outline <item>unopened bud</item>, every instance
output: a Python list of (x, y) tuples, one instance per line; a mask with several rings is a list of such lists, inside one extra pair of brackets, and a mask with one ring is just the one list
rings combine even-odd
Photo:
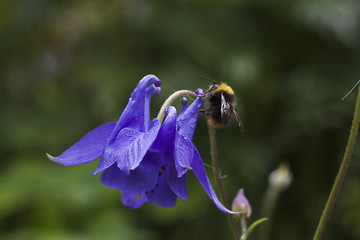
[(285, 190), (290, 184), (292, 180), (292, 176), (291, 174), (288, 166), (284, 164), (280, 164), (280, 166), (275, 170), (271, 172), (269, 176), (269, 180), (270, 186), (276, 187), (277, 188), (281, 190)]
[(241, 188), (238, 192), (236, 197), (235, 198), (232, 203), (232, 211), (240, 212), (242, 213), (236, 215), (239, 216), (237, 217), (244, 216), (248, 218), (250, 217), (251, 213), (252, 212), (251, 207), (247, 199), (244, 194), (244, 190)]

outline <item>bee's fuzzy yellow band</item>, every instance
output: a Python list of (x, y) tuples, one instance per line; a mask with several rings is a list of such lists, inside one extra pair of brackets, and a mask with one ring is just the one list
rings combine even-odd
[(230, 86), (229, 87), (226, 83), (222, 83), (213, 91), (216, 92), (222, 91), (227, 93), (233, 96), (234, 92)]

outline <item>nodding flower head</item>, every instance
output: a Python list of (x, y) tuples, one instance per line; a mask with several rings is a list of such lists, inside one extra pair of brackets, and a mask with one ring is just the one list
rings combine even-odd
[(66, 166), (90, 162), (94, 160), (101, 155), (101, 160), (94, 174), (102, 172), (101, 179), (102, 183), (108, 187), (122, 190), (122, 201), (125, 206), (132, 208), (138, 208), (148, 201), (163, 207), (171, 207), (175, 205), (178, 197), (182, 199), (187, 199), (187, 192), (185, 184), (185, 174), (192, 170), (207, 194), (221, 211), (231, 214), (237, 214), (223, 206), (217, 197), (206, 174), (200, 155), (192, 141), (200, 110), (204, 103), (201, 88), (196, 91), (198, 96), (189, 107), (186, 98), (181, 98), (182, 110), (178, 117), (175, 107), (170, 106), (165, 110), (166, 117), (162, 125), (159, 119), (150, 120), (150, 99), (152, 95), (160, 92), (161, 81), (154, 75), (146, 75), (139, 83), (131, 95), (128, 103), (117, 123), (107, 123), (100, 126), (91, 131), (80, 140), (58, 157), (47, 156), (53, 161)]

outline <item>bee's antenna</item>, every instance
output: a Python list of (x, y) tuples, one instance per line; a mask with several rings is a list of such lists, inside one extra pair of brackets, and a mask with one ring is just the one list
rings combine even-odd
[(215, 84), (218, 83), (214, 80), (208, 77), (204, 76), (200, 76), (200, 78), (206, 79), (212, 81), (214, 85)]

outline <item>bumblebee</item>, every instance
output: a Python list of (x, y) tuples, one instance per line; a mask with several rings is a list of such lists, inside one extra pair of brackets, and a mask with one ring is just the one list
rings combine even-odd
[(214, 126), (216, 128), (220, 128), (226, 126), (234, 115), (239, 125), (241, 131), (244, 132), (244, 126), (240, 116), (236, 110), (236, 105), (235, 94), (232, 88), (225, 83), (221, 82), (222, 83), (216, 83), (215, 80), (208, 90), (204, 91), (204, 96), (208, 103), (207, 109), (201, 111), (204, 115), (210, 116), (208, 120), (210, 125)]

